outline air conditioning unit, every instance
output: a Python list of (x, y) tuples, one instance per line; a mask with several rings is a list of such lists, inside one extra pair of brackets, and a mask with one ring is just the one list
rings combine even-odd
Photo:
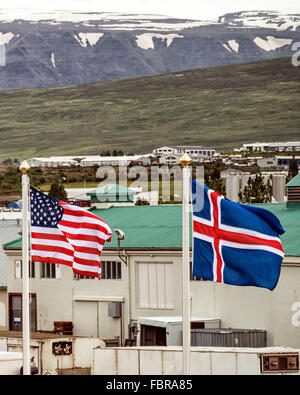
[(112, 303), (108, 303), (108, 316), (114, 318), (120, 318), (121, 316), (121, 302), (110, 302)]

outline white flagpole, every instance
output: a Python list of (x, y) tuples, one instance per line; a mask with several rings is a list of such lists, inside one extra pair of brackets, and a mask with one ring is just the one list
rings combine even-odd
[(22, 172), (22, 276), (23, 280), (22, 301), (22, 324), (23, 346), (23, 375), (31, 375), (30, 360), (30, 326), (29, 303), (29, 178), (27, 174), (29, 172), (30, 168), (29, 164), (25, 161), (20, 166), (19, 170)]
[(190, 179), (190, 170), (188, 166), (191, 162), (191, 158), (185, 153), (181, 159), (180, 162), (183, 168), (182, 177), (182, 253), (182, 314), (183, 338), (182, 361), (182, 373), (185, 375), (190, 375), (190, 336), (191, 338), (190, 329), (190, 274), (189, 251), (189, 201)]

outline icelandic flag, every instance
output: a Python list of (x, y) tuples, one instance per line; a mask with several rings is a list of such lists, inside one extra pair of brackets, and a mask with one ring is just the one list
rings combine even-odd
[(276, 287), (280, 274), (284, 252), (279, 236), (285, 232), (276, 216), (267, 210), (233, 202), (194, 180), (192, 181), (193, 217), (193, 275), (212, 281), (234, 285), (263, 287), (272, 290)]

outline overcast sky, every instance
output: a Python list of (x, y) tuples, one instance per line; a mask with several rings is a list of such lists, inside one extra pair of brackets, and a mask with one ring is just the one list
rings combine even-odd
[(300, 13), (300, 0), (209, 0), (109, 0), (15, 0), (0, 0), (0, 8), (27, 8), (46, 9), (69, 10), (95, 11), (104, 12), (118, 12), (135, 13), (156, 14), (195, 19), (215, 19), (224, 13), (231, 12), (249, 10), (276, 10), (284, 12)]

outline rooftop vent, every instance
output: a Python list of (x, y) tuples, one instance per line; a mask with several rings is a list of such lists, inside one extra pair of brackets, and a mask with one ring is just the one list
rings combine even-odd
[(288, 202), (300, 202), (300, 186), (298, 187), (293, 187), (289, 186), (291, 187), (287, 187), (287, 198)]

